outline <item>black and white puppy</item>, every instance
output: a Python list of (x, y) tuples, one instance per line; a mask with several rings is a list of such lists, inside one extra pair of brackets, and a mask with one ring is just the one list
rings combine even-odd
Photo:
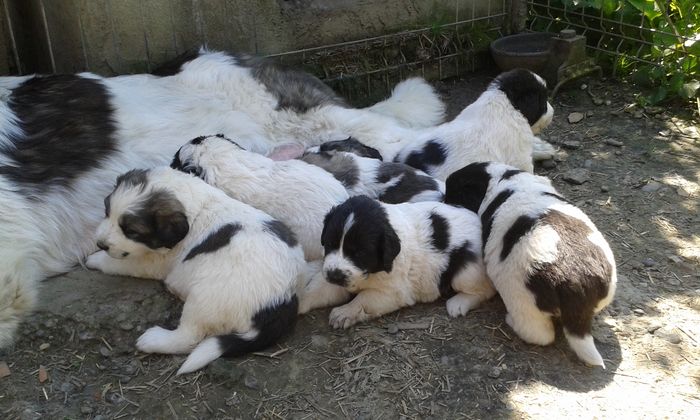
[(495, 163), (474, 163), (456, 172), (447, 179), (445, 202), (479, 212), (483, 228), (483, 250), (487, 273), (505, 303), (507, 310), (506, 321), (523, 340), (538, 345), (550, 345), (556, 337), (552, 317), (561, 318), (568, 344), (585, 363), (604, 367), (604, 361), (595, 346), (591, 331), (593, 316), (613, 300), (617, 280), (615, 259), (609, 245), (590, 219), (579, 209), (558, 194), (547, 178), (530, 174), (506, 165)]
[(152, 326), (139, 338), (136, 345), (139, 350), (150, 353), (190, 354), (177, 374), (195, 371), (221, 356), (236, 356), (269, 347), (294, 328), (298, 306), (297, 289), (305, 280), (305, 264), (302, 251), (293, 233), (282, 223), (263, 212), (229, 197), (221, 191), (190, 175), (164, 166), (149, 170), (133, 170), (119, 177), (115, 189), (105, 200), (106, 216), (97, 229), (97, 246), (103, 250), (88, 257), (87, 266), (105, 273), (163, 280), (169, 290), (185, 301), (179, 325), (174, 331)]
[(348, 198), (348, 194), (342, 184), (330, 174), (322, 169), (298, 160), (274, 161), (262, 155), (246, 151), (234, 142), (220, 135), (199, 137), (182, 146), (175, 155), (170, 167), (181, 171), (193, 173), (211, 185), (220, 189), (230, 196), (265, 212), (286, 224), (297, 237), (309, 261), (323, 258), (323, 251), (320, 240), (323, 227), (323, 218), (332, 207)]
[[(452, 316), (462, 315), (496, 293), (487, 281), (481, 257), (481, 226), (477, 215), (465, 209), (434, 202), (408, 203), (394, 205), (384, 204), (365, 196), (355, 196), (333, 209), (325, 218), (322, 240), (325, 251), (322, 272), (326, 282), (319, 282), (317, 276), (300, 295), (300, 313), (318, 307), (336, 304), (348, 298), (350, 293), (357, 295), (349, 302), (330, 311), (330, 324), (336, 328), (345, 328), (419, 302), (432, 302), (441, 296), (450, 298), (447, 302), (448, 313)], [(338, 292), (339, 287), (345, 289), (345, 294)]]
[[(351, 196), (364, 195), (374, 198), (386, 203), (395, 204), (406, 202), (435, 201), (441, 201), (445, 188), (444, 182), (437, 180), (423, 172), (405, 164), (382, 161), (374, 158), (364, 157), (345, 151), (321, 151), (317, 152), (309, 151), (299, 159), (324, 169), (329, 172), (344, 185)], [(319, 147), (323, 150), (324, 143)]]

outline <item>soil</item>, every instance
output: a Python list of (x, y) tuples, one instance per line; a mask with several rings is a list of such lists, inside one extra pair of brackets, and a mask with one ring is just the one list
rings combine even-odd
[[(551, 177), (559, 190), (588, 213), (610, 242), (618, 262), (619, 286), (615, 301), (595, 319), (594, 336), (608, 369), (591, 368), (578, 361), (559, 334), (552, 346), (540, 347), (521, 342), (504, 322), (505, 308), (498, 297), (460, 319), (448, 319), (443, 301), (412, 307), (344, 331), (333, 331), (327, 324), (329, 310), (319, 310), (300, 318), (295, 334), (264, 353), (236, 359), (219, 359), (201, 372), (180, 377), (174, 375), (184, 357), (140, 354), (133, 349), (136, 338), (150, 325), (176, 326), (181, 306), (158, 282), (107, 276), (81, 269), (44, 281), (41, 307), (23, 325), (15, 347), (0, 356), (0, 418), (324, 418), (409, 418), (560, 417), (689, 418), (700, 411), (700, 220), (698, 214), (700, 187), (700, 132), (690, 111), (682, 108), (642, 108), (633, 106), (635, 89), (617, 80), (580, 80), (553, 100), (557, 115), (543, 137), (561, 149), (556, 159), (537, 168), (537, 172)], [(493, 74), (473, 74), (460, 80), (437, 83), (453, 116), (480, 93)], [(585, 117), (573, 125), (567, 118), (574, 111)]]

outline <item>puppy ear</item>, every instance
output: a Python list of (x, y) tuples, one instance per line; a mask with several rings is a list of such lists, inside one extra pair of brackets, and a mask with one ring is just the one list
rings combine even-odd
[(392, 226), (388, 222), (383, 237), (379, 247), (380, 256), (379, 260), (382, 265), (382, 270), (390, 273), (393, 267), (393, 262), (400, 252), (401, 248), (401, 243), (399, 238)]
[(185, 238), (189, 230), (189, 224), (186, 215), (180, 211), (173, 212), (165, 211), (156, 211), (154, 216), (155, 226), (155, 235), (159, 244), (163, 247), (168, 248), (172, 248)]
[(446, 181), (446, 189), (444, 198), (444, 202), (451, 205), (463, 207), (477, 213), (485, 196), (491, 178), (486, 169), (488, 165), (487, 161), (480, 163), (473, 163), (451, 174)]

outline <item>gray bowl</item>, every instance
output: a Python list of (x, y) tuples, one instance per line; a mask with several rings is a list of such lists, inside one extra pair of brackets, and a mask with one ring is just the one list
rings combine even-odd
[(503, 71), (507, 71), (516, 68), (525, 68), (535, 72), (540, 71), (548, 61), (550, 50), (551, 38), (557, 34), (551, 33), (521, 33), (500, 38), (492, 42), (490, 46), (491, 54), (499, 68)]

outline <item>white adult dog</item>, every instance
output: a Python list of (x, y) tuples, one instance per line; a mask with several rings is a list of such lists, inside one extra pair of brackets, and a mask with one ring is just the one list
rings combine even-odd
[[(456, 172), (447, 179), (445, 203), (463, 206), (479, 214), (483, 225), (484, 259), (488, 275), (504, 301), (508, 312), (506, 322), (526, 342), (541, 345), (551, 344), (556, 336), (552, 317), (561, 318), (567, 341), (579, 358), (589, 364), (605, 367), (603, 359), (595, 346), (591, 331), (592, 317), (612, 301), (617, 281), (615, 260), (609, 245), (590, 219), (579, 209), (560, 196), (547, 178), (530, 174), (506, 165), (495, 163), (474, 163)], [(485, 281), (478, 289), (491, 294)]]
[(430, 86), (420, 79), (411, 79), (397, 86), (391, 99), (363, 110), (349, 108), (328, 87), (307, 74), (282, 68), (266, 60), (204, 51), (159, 71), (159, 75), (133, 75), (105, 78), (92, 74), (12, 77), (0, 77), (0, 348), (8, 346), (22, 315), (35, 305), (38, 281), (47, 276), (67, 271), (95, 250), (92, 236), (101, 218), (101, 198), (108, 194), (117, 175), (135, 167), (147, 168), (168, 163), (176, 151), (185, 141), (205, 133), (224, 133), (252, 152), (267, 153), (279, 145), (296, 142), (305, 147), (354, 135), (364, 141), (363, 133), (345, 132), (344, 112), (366, 116), (373, 121), (397, 124), (389, 115), (395, 115), (399, 121), (414, 126), (429, 126), (440, 123), (444, 107)]
[(448, 313), (453, 316), (461, 315), (495, 293), (489, 285), (482, 291), (476, 287), (487, 282), (481, 255), (481, 225), (476, 214), (468, 210), (433, 202), (408, 203), (392, 205), (384, 204), (365, 196), (355, 196), (333, 209), (325, 219), (322, 239), (325, 251), (321, 276), (315, 276), (300, 295), (300, 314), (318, 307), (333, 305), (348, 300), (350, 293), (357, 294), (350, 302), (331, 311), (329, 321), (334, 328), (347, 328), (357, 323), (377, 317), (419, 302), (432, 302), (441, 296), (450, 297), (447, 303)]
[(332, 207), (348, 199), (348, 193), (342, 184), (329, 173), (320, 168), (298, 160), (273, 161), (267, 157), (244, 150), (237, 144), (221, 135), (198, 137), (181, 147), (175, 155), (171, 167), (178, 170), (195, 174), (209, 184), (220, 189), (233, 198), (250, 205), (267, 213), (284, 223), (295, 233), (303, 248), (306, 259), (311, 261), (323, 258), (321, 239), (324, 217)]
[(185, 301), (179, 327), (171, 331), (156, 326), (148, 329), (138, 339), (137, 348), (143, 352), (174, 354), (191, 353), (177, 374), (195, 371), (222, 355), (235, 356), (266, 348), (291, 331), (295, 324), (298, 303), (296, 289), (305, 282), (305, 264), (301, 249), (294, 235), (285, 225), (259, 210), (235, 200), (193, 176), (165, 167), (150, 170), (133, 170), (119, 177), (114, 191), (105, 199), (106, 217), (97, 230), (97, 244), (102, 250), (88, 257), (86, 266), (106, 273), (163, 280), (169, 290)]

